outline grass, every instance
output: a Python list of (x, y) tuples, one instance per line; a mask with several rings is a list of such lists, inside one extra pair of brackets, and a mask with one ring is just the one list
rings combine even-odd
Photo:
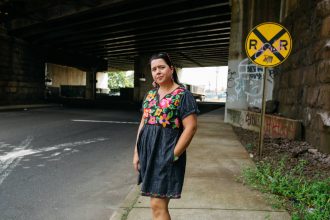
[(271, 195), (273, 203), (277, 206), (281, 206), (286, 208), (292, 216), (292, 220), (304, 219), (309, 220), (326, 220), (330, 219), (330, 177), (323, 179), (318, 179), (316, 178), (311, 180), (304, 176), (303, 171), (307, 161), (302, 160), (291, 170), (286, 169), (286, 157), (283, 157), (277, 165), (272, 165), (271, 163), (263, 161), (258, 162), (254, 168), (244, 168), (242, 178), (244, 182), (254, 188)]

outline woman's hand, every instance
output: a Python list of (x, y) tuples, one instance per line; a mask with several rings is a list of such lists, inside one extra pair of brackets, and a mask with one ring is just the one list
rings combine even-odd
[(138, 154), (135, 150), (134, 152), (133, 161), (133, 165), (136, 172), (138, 172), (140, 168), (140, 166)]

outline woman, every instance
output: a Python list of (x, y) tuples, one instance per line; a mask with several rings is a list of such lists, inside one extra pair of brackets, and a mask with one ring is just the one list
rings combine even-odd
[(186, 160), (186, 149), (191, 141), (197, 129), (197, 117), (198, 109), (194, 98), (191, 93), (182, 86), (178, 81), (178, 77), (175, 69), (167, 53), (159, 53), (154, 55), (150, 59), (150, 65), (155, 88), (151, 90), (147, 93), (143, 102), (143, 107), (144, 113), (142, 117), (138, 131), (137, 140), (134, 153), (133, 162), (134, 168), (139, 174), (138, 184), (142, 183), (141, 191), (141, 195), (151, 197), (151, 201), (152, 215), (154, 220), (169, 220), (170, 218), (168, 207), (169, 202), (171, 198), (176, 199), (180, 198), (184, 179)]

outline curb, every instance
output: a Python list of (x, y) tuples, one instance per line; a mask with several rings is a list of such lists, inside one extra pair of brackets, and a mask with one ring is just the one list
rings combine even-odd
[(140, 188), (138, 185), (134, 185), (127, 195), (124, 200), (116, 211), (111, 215), (109, 220), (126, 220), (130, 212), (133, 208), (133, 207), (136, 203), (140, 195)]
[(60, 104), (37, 104), (33, 105), (12, 105), (4, 106), (0, 106), (0, 112), (3, 111), (11, 111), (26, 110), (30, 109), (45, 108), (57, 107), (61, 107), (64, 105)]

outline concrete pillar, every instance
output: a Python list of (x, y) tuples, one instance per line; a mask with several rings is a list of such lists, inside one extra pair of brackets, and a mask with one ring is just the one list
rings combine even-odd
[(94, 71), (87, 71), (86, 74), (86, 99), (93, 100), (95, 100), (96, 86), (96, 72)]
[(184, 68), (175, 67), (180, 83), (181, 81), (180, 80), (182, 77), (182, 69)]
[(153, 80), (152, 77), (149, 62), (149, 56), (147, 55), (140, 55), (135, 59), (134, 68), (134, 102), (141, 102), (143, 99), (146, 92), (153, 88), (152, 85)]
[(228, 94), (226, 102), (225, 120), (227, 123), (227, 108), (247, 109), (247, 105), (246, 96), (243, 94), (237, 94), (237, 89), (235, 85), (235, 81), (238, 76), (238, 68), (239, 64), (244, 57), (242, 45), (243, 37), (243, 1), (237, 0), (232, 0), (232, 8), (230, 44), (229, 51), (228, 70), (227, 93)]
[[(252, 28), (261, 23), (269, 21), (274, 22), (278, 22), (280, 10), (281, 1), (261, 0), (254, 0), (248, 1), (232, 0), (232, 11), (231, 32), (229, 52), (227, 89), (227, 95), (225, 117), (225, 121), (228, 122), (227, 109), (241, 109), (246, 110), (250, 107), (254, 107), (261, 108), (262, 98), (262, 84), (263, 68), (252, 63), (247, 57), (244, 46), (245, 46), (245, 41), (248, 34)], [(272, 77), (268, 77), (266, 94), (268, 100), (272, 100), (273, 81)], [(271, 70), (273, 74), (275, 71)]]
[(29, 104), (36, 103), (40, 103), (44, 101), (45, 81), (45, 61), (37, 48), (22, 40), (13, 37), (7, 34), (6, 28), (0, 24), (0, 97), (0, 105)]

